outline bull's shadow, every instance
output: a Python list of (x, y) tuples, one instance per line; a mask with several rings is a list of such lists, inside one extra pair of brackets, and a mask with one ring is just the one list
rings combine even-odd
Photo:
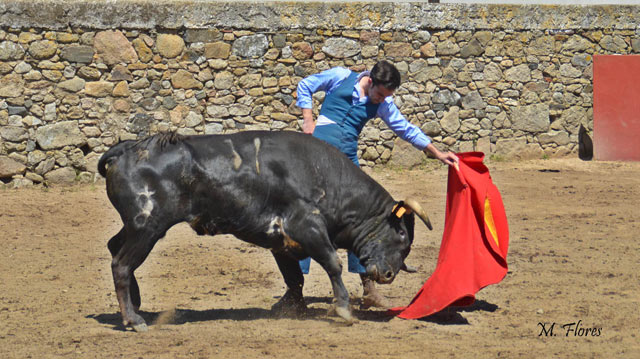
[[(310, 306), (302, 316), (276, 314), (269, 309), (252, 307), (246, 308), (194, 310), (188, 309), (176, 309), (173, 313), (161, 312), (152, 312), (142, 311), (138, 312), (146, 322), (153, 326), (158, 324), (179, 325), (189, 323), (224, 320), (243, 321), (251, 321), (263, 319), (270, 319), (274, 320), (283, 319), (316, 320), (324, 321), (343, 326), (344, 322), (341, 318), (334, 316), (329, 316), (327, 308), (319, 308)], [(114, 330), (124, 331), (128, 329), (122, 324), (122, 318), (120, 312), (106, 313), (85, 316), (86, 318), (95, 320), (102, 324), (112, 325)], [(359, 320), (381, 322), (388, 321), (394, 318), (383, 311), (359, 310), (356, 305), (353, 310), (353, 315)], [(305, 297), (307, 304), (322, 303), (331, 304), (333, 297)]]
[[(179, 309), (167, 316), (166, 312), (150, 312), (142, 311), (138, 313), (148, 322), (155, 326), (159, 323), (174, 325), (190, 323), (222, 320), (245, 321), (251, 321), (265, 319), (270, 319), (274, 320), (283, 319), (316, 320), (324, 321), (343, 326), (343, 320), (334, 316), (328, 316), (327, 309), (310, 306), (302, 316), (276, 314), (269, 309), (252, 307), (246, 308), (194, 310), (188, 309)], [(478, 311), (495, 312), (499, 307), (483, 300), (476, 300), (472, 305), (463, 307), (448, 307), (441, 311), (419, 320), (444, 325), (469, 325), (468, 321), (461, 313)], [(358, 303), (354, 303), (353, 315), (360, 321), (387, 322), (394, 318), (383, 310), (357, 310)], [(120, 312), (93, 315), (89, 315), (85, 318), (94, 319), (102, 324), (112, 325), (114, 330), (127, 330), (122, 323)], [(333, 297), (305, 297), (307, 304), (322, 303), (329, 305), (332, 301)]]
[(473, 304), (466, 306), (451, 306), (429, 316), (419, 319), (420, 321), (431, 322), (442, 325), (468, 325), (469, 323), (467, 319), (460, 312), (472, 312), (479, 311), (494, 312), (499, 308), (497, 305), (481, 300), (476, 299)]

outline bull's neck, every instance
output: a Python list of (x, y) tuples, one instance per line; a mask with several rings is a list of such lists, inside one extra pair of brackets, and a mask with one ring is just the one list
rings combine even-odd
[(337, 238), (338, 246), (344, 248), (350, 248), (358, 255), (358, 248), (368, 241), (377, 238), (377, 234), (385, 224), (394, 202), (393, 198), (380, 186), (376, 183), (379, 187), (358, 195), (350, 196), (343, 198), (342, 208), (344, 208), (343, 215), (343, 223), (344, 229)]

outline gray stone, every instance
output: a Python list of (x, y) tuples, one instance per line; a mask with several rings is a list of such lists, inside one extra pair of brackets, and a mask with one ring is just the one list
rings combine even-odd
[(562, 146), (568, 145), (570, 143), (570, 139), (567, 133), (563, 131), (551, 131), (553, 132), (540, 134), (537, 138), (539, 143), (542, 145), (546, 145), (553, 144), (557, 145)]
[(243, 76), (239, 78), (238, 85), (242, 88), (252, 88), (256, 87), (261, 86), (262, 81), (262, 77), (261, 74), (248, 74)]
[(109, 31), (102, 31), (97, 33), (94, 39), (94, 46), (97, 53), (104, 63), (108, 65), (113, 65), (119, 63), (132, 63), (138, 60), (137, 54), (131, 43), (129, 41), (121, 31)]
[(361, 158), (367, 161), (374, 161), (378, 159), (379, 158), (379, 154), (376, 150), (376, 149), (370, 146), (366, 147), (361, 156)]
[(561, 76), (566, 77), (573, 78), (577, 78), (582, 76), (582, 71), (578, 69), (577, 69), (570, 64), (562, 64), (560, 67), (559, 72)]
[(36, 140), (41, 149), (48, 150), (60, 148), (66, 146), (81, 146), (86, 144), (86, 137), (80, 130), (78, 126), (78, 121), (64, 121), (40, 127), (36, 130)]
[(503, 75), (502, 71), (498, 65), (492, 62), (491, 62), (484, 67), (483, 72), (483, 77), (485, 81), (487, 81), (496, 82), (501, 80)]
[(148, 114), (144, 113), (137, 113), (133, 118), (126, 126), (127, 129), (130, 133), (139, 135), (137, 137), (143, 137), (149, 135), (150, 126), (154, 121), (152, 116)]
[(194, 78), (193, 74), (185, 70), (179, 69), (175, 74), (171, 76), (171, 82), (174, 88), (181, 89), (202, 89), (203, 85), (201, 82)]
[(148, 79), (146, 78), (141, 78), (131, 83), (129, 86), (130, 89), (144, 89), (149, 87), (150, 85), (150, 83)]
[(360, 135), (361, 140), (366, 142), (369, 141), (376, 142), (380, 140), (380, 130), (372, 126), (364, 126), (366, 127), (362, 130), (361, 137)]
[(24, 92), (24, 81), (20, 75), (14, 74), (8, 74), (0, 79), (0, 97), (11, 98), (20, 97)]
[(227, 106), (215, 105), (209, 105), (211, 106), (207, 106), (206, 110), (208, 115), (215, 119), (218, 119), (227, 117), (230, 115)]
[(432, 102), (438, 104), (448, 104), (452, 105), (457, 103), (460, 98), (460, 95), (451, 91), (447, 89), (436, 92), (432, 96)]
[(121, 81), (132, 81), (133, 77), (131, 73), (127, 67), (119, 64), (114, 66), (110, 74), (109, 80), (114, 82)]
[(484, 48), (480, 41), (474, 38), (460, 50), (460, 55), (462, 58), (466, 58), (474, 56), (479, 56), (484, 52)]
[(223, 125), (219, 123), (207, 123), (205, 126), (205, 134), (221, 134), (223, 131)]
[(592, 56), (588, 54), (575, 54), (572, 58), (571, 62), (574, 66), (585, 67), (589, 66), (592, 62)]
[(631, 43), (633, 52), (638, 53), (640, 52), (640, 39), (636, 38), (635, 38), (631, 40)]
[(513, 138), (511, 139), (499, 139), (496, 144), (495, 154), (510, 159), (530, 159), (541, 158), (544, 154), (544, 152), (538, 143), (527, 143), (526, 138)]
[(345, 38), (328, 38), (322, 47), (322, 51), (328, 55), (335, 58), (344, 58), (351, 57), (357, 55), (361, 51), (360, 44), (353, 40)]
[(172, 97), (165, 97), (162, 102), (162, 106), (170, 110), (174, 109), (178, 104), (176, 100)]
[(553, 36), (540, 36), (531, 41), (529, 45), (526, 50), (529, 55), (544, 56), (548, 56), (549, 54), (554, 53), (554, 44), (555, 42)]
[(199, 125), (202, 124), (203, 120), (203, 116), (193, 111), (190, 111), (184, 119), (186, 128), (187, 127), (194, 127)]
[(443, 130), (450, 134), (454, 134), (459, 130), (461, 125), (459, 117), (459, 109), (457, 106), (453, 106), (445, 113), (444, 117), (439, 121), (440, 125)]
[(484, 109), (487, 105), (478, 91), (473, 91), (466, 95), (462, 97), (461, 104), (464, 109)]
[(24, 106), (8, 106), (8, 114), (11, 116), (16, 115), (20, 116), (24, 116), (27, 115), (28, 111), (27, 110)]
[(544, 132), (548, 131), (550, 125), (549, 110), (549, 104), (535, 104), (531, 105), (513, 108), (511, 115), (512, 129), (519, 130), (532, 133)]
[(101, 75), (101, 71), (96, 68), (85, 66), (83, 66), (78, 70), (77, 75), (86, 80), (96, 80), (100, 79)]
[(439, 136), (441, 133), (441, 129), (440, 125), (438, 121), (429, 121), (422, 126), (421, 129), (425, 134), (431, 137)]
[(531, 80), (531, 71), (527, 64), (522, 64), (511, 68), (504, 71), (504, 76), (507, 81), (516, 82), (527, 82)]
[(5, 156), (0, 156), (0, 178), (10, 178), (15, 175), (22, 174), (27, 170), (25, 165), (10, 158)]
[(44, 175), (44, 174), (49, 172), (50, 171), (54, 168), (56, 162), (54, 157), (50, 157), (38, 164), (36, 168), (36, 173), (40, 175)]
[(170, 34), (159, 34), (157, 38), (156, 45), (156, 49), (161, 56), (165, 58), (174, 58), (181, 54), (184, 49), (185, 45), (184, 41), (181, 36)]
[(98, 169), (97, 167), (100, 157), (101, 159), (102, 154), (94, 153), (96, 152), (92, 152), (87, 155), (84, 158), (85, 168), (86, 166), (87, 171), (94, 173), (98, 173)]
[(32, 66), (27, 63), (23, 61), (22, 61), (15, 66), (14, 71), (15, 72), (19, 74), (25, 74), (32, 70)]
[(68, 61), (74, 63), (80, 63), (87, 64), (93, 62), (93, 57), (95, 53), (93, 47), (87, 46), (82, 46), (72, 45), (62, 48), (60, 56), (62, 60)]
[(617, 36), (606, 35), (600, 40), (599, 44), (602, 48), (613, 53), (626, 53), (627, 44), (623, 37)]
[(38, 41), (31, 43), (28, 50), (30, 55), (36, 59), (39, 60), (49, 59), (55, 55), (57, 51), (57, 46), (55, 42), (47, 40)]
[(22, 59), (25, 55), (25, 51), (23, 47), (19, 44), (15, 43), (11, 41), (2, 41), (0, 44), (0, 61), (14, 61)]
[(222, 39), (222, 33), (217, 29), (187, 29), (185, 32), (185, 41), (189, 43), (199, 43), (197, 42), (206, 43), (210, 43)]
[(232, 48), (232, 54), (243, 58), (260, 57), (264, 55), (268, 49), (269, 45), (268, 39), (265, 35), (261, 34), (245, 36), (239, 38), (234, 41)]
[(44, 121), (47, 122), (53, 122), (56, 118), (57, 114), (56, 105), (55, 101), (45, 105), (44, 114)]
[(0, 129), (0, 137), (7, 141), (14, 142), (21, 142), (29, 138), (27, 130), (25, 128), (16, 126), (2, 126)]
[(286, 45), (286, 35), (284, 34), (277, 34), (273, 36), (273, 41), (275, 49), (276, 48), (284, 48)]
[(424, 163), (425, 159), (425, 154), (415, 148), (407, 142), (399, 139), (395, 141), (391, 155), (391, 165), (409, 169), (420, 165)]
[(583, 52), (588, 50), (594, 48), (594, 44), (587, 39), (581, 36), (577, 35), (572, 35), (562, 46), (562, 51), (566, 53)]
[(241, 104), (234, 104), (229, 107), (229, 111), (230, 115), (235, 116), (248, 116), (251, 112), (251, 107), (247, 105)]
[(214, 80), (214, 87), (221, 90), (228, 89), (232, 87), (234, 83), (234, 77), (230, 72), (226, 71), (222, 71), (222, 72), (216, 74)]
[(439, 55), (452, 55), (457, 54), (460, 50), (460, 49), (459, 45), (449, 39), (448, 39), (443, 42), (439, 42), (436, 47), (436, 53)]
[(491, 146), (490, 137), (480, 137), (476, 142), (475, 151), (483, 152), (483, 153), (487, 154), (491, 153)]
[(72, 185), (75, 181), (77, 176), (76, 171), (72, 168), (66, 167), (62, 167), (49, 172), (44, 175), (45, 180), (53, 184), (66, 185)]
[(74, 77), (73, 79), (68, 80), (58, 83), (58, 87), (64, 90), (71, 92), (78, 92), (85, 88), (84, 87), (86, 82), (82, 79), (78, 77)]

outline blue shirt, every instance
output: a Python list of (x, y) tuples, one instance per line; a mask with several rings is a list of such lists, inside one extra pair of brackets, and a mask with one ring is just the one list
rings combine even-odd
[[(388, 97), (378, 106), (377, 116), (381, 118), (394, 133), (404, 140), (410, 143), (419, 150), (423, 150), (431, 143), (431, 139), (427, 136), (416, 126), (407, 121), (395, 104), (392, 97)], [(345, 68), (337, 67), (310, 76), (305, 78), (298, 83), (297, 90), (297, 100), (296, 105), (301, 108), (312, 108), (312, 96), (315, 92), (324, 91), (328, 94), (340, 86), (341, 83), (351, 74), (351, 70)], [(361, 93), (359, 81), (356, 81), (353, 92), (353, 100), (354, 104), (360, 102), (365, 104), (368, 100), (368, 96), (361, 97)], [(316, 126), (320, 126), (335, 123), (326, 117), (320, 116), (317, 121)], [(368, 71), (359, 74), (358, 80), (362, 78), (364, 76), (370, 76)]]

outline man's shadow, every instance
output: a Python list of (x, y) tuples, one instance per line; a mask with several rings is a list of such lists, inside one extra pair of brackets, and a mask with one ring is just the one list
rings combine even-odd
[[(162, 312), (153, 312), (141, 311), (137, 313), (148, 323), (152, 325), (179, 325), (191, 323), (223, 320), (242, 321), (252, 321), (264, 319), (278, 320), (283, 319), (316, 320), (324, 321), (339, 325), (344, 324), (340, 318), (333, 316), (329, 316), (326, 308), (309, 307), (302, 315), (274, 313), (271, 309), (252, 307), (248, 308), (214, 309), (201, 310), (179, 309)], [(470, 323), (459, 312), (483, 311), (494, 312), (499, 306), (477, 299), (470, 307), (449, 307), (439, 312), (418, 320), (445, 325), (461, 325)], [(356, 304), (353, 308), (353, 314), (359, 321), (382, 322), (388, 322), (395, 317), (384, 310), (359, 310)], [(114, 330), (124, 331), (128, 329), (122, 323), (122, 318), (120, 312), (112, 313), (92, 314), (85, 317), (89, 319), (93, 319), (102, 324), (111, 325)], [(332, 297), (306, 297), (305, 299), (308, 305), (316, 303), (331, 304)]]

